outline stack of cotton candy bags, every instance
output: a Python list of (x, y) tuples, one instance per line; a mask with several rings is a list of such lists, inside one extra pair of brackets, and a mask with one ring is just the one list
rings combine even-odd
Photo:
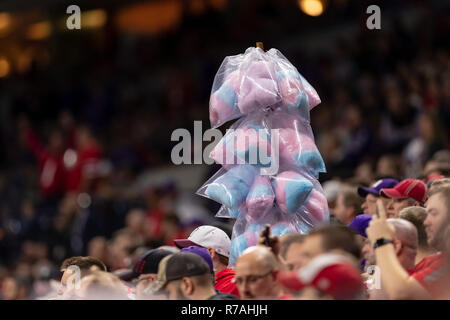
[(196, 192), (223, 205), (215, 217), (235, 218), (229, 264), (233, 266), (237, 258), (246, 248), (257, 244), (260, 233), (266, 224), (271, 224), (273, 235), (280, 236), (291, 233), (306, 233), (329, 218), (328, 207), (324, 193), (317, 179), (320, 172), (325, 172), (325, 165), (315, 142), (309, 119), (309, 111), (320, 103), (320, 99), (313, 87), (304, 79), (293, 65), (275, 48), (265, 52), (258, 48), (248, 48), (244, 54), (225, 58), (215, 78), (210, 100), (210, 118), (212, 127), (216, 127), (230, 120), (239, 118), (216, 145), (209, 156), (223, 167)]

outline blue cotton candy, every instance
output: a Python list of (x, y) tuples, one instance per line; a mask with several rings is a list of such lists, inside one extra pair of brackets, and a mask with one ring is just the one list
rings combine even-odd
[(237, 109), (235, 110), (238, 111), (237, 104), (237, 96), (235, 92), (230, 86), (225, 83), (215, 92), (222, 101), (228, 106), (233, 109)]
[(285, 224), (277, 224), (271, 228), (271, 234), (274, 236), (282, 236), (286, 234), (289, 234), (294, 232), (293, 228), (292, 228)]
[(242, 254), (244, 250), (251, 246), (253, 246), (257, 244), (258, 239), (258, 235), (254, 232), (247, 231), (235, 238), (231, 241), (230, 254), (230, 265), (235, 265), (237, 258)]
[(296, 157), (296, 163), (297, 161), (299, 167), (302, 167), (311, 168), (312, 173), (316, 176), (317, 176), (319, 172), (326, 172), (325, 165), (322, 157), (320, 153), (316, 150), (310, 150), (308, 151), (301, 151), (303, 152), (297, 154)]
[(260, 234), (260, 233), (264, 228), (264, 224), (257, 223), (253, 223), (249, 225), (248, 224), (247, 230), (253, 232), (258, 233), (256, 234)]
[(290, 104), (286, 105), (288, 113), (295, 115), (299, 115), (304, 119), (308, 121), (310, 121), (310, 117), (309, 106), (308, 98), (305, 92), (301, 92), (298, 97), (297, 101), (293, 104)]
[(285, 185), (286, 191), (286, 206), (289, 212), (293, 213), (303, 204), (311, 191), (313, 187), (312, 183), (306, 179), (300, 179), (298, 180), (292, 180), (286, 181)]
[(236, 218), (240, 216), (242, 212), (241, 207), (237, 209), (227, 208), (227, 211), (229, 215), (229, 217), (234, 218)]
[(208, 185), (205, 191), (205, 194), (212, 199), (223, 204), (223, 205), (234, 210), (239, 208), (239, 207), (245, 200), (256, 173), (256, 169), (251, 166), (244, 165), (242, 166), (237, 166), (231, 169), (223, 175), (218, 178), (212, 183)]
[(255, 180), (246, 199), (246, 204), (248, 209), (248, 213), (252, 220), (257, 220), (261, 216), (268, 210), (273, 207), (275, 196), (270, 180), (267, 176), (258, 176)]

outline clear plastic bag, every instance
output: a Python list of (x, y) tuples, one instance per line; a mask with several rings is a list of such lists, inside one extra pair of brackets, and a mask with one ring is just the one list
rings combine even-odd
[(250, 164), (258, 167), (269, 168), (278, 168), (277, 172), (271, 172), (275, 174), (287, 168), (293, 168), (297, 170), (305, 170), (310, 174), (316, 177), (322, 172), (326, 172), (324, 161), (314, 141), (314, 137), (310, 123), (298, 115), (294, 115), (281, 108), (274, 110), (267, 110), (251, 114), (235, 122), (211, 152), (210, 157), (227, 169), (239, 164)]
[(251, 47), (242, 54), (226, 57), (222, 63), (215, 77), (210, 98), (210, 118), (211, 126), (215, 128), (228, 121), (267, 107), (284, 108), (290, 113), (299, 115), (309, 121), (309, 111), (321, 102), (316, 91), (304, 78), (298, 71), (278, 50), (273, 48), (266, 52), (259, 48)]
[(247, 216), (239, 216), (234, 224), (230, 252), (229, 266), (234, 267), (237, 259), (243, 252), (247, 248), (258, 244), (260, 235), (266, 224), (271, 225), (271, 235), (280, 237), (287, 234), (294, 233), (306, 234), (310, 231), (312, 227), (309, 222), (298, 218), (296, 215), (286, 214), (281, 211), (278, 207), (274, 206), (264, 214), (260, 216), (258, 220), (249, 220)]
[(221, 169), (200, 188), (196, 193), (220, 203), (228, 208), (232, 210), (237, 210), (245, 201), (253, 181), (257, 174), (257, 170), (255, 167), (248, 165), (239, 165), (227, 170), (224, 168)]

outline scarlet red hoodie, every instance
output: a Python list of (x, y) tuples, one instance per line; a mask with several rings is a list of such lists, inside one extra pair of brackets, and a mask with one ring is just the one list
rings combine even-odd
[(233, 280), (235, 275), (235, 271), (227, 268), (221, 271), (216, 274), (215, 289), (216, 289), (223, 293), (227, 293), (237, 295), (235, 296), (240, 297), (238, 289), (234, 283), (231, 281)]

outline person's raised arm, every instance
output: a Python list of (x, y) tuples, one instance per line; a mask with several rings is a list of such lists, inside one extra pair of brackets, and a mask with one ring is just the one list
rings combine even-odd
[(24, 136), (24, 141), (29, 149), (35, 154), (39, 161), (45, 161), (48, 155), (46, 151), (41, 142), (36, 134), (32, 129), (27, 118), (23, 117), (24, 118), (19, 119), (18, 127), (20, 134)]
[(382, 202), (379, 198), (377, 201), (377, 215), (373, 216), (370, 224), (366, 231), (369, 239), (372, 245), (376, 245), (375, 251), (376, 263), (380, 270), (381, 279), (383, 287), (389, 298), (394, 300), (415, 299), (432, 299), (426, 290), (419, 282), (409, 275), (399, 262), (392, 242), (394, 231), (392, 226), (388, 224), (384, 207)]

